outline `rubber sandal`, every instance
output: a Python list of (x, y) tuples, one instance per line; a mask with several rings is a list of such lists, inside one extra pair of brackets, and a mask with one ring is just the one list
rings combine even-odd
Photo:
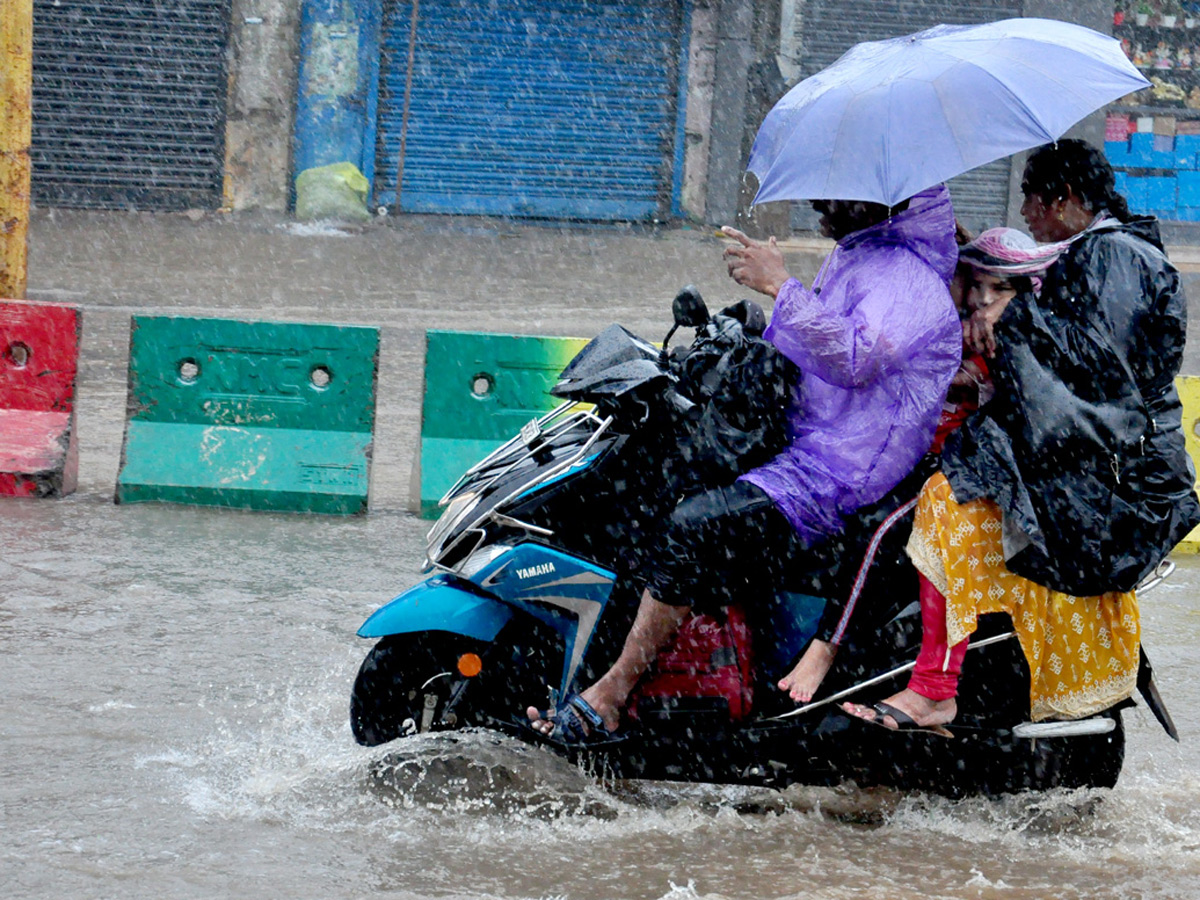
[[(923, 726), (919, 724), (909, 715), (893, 705), (881, 701), (871, 705), (876, 715), (873, 719), (866, 719), (849, 713), (845, 713), (861, 721), (894, 732), (923, 732), (946, 738), (953, 738), (954, 734), (942, 725)], [(897, 727), (892, 729), (881, 721), (886, 716), (890, 716), (896, 723)]]

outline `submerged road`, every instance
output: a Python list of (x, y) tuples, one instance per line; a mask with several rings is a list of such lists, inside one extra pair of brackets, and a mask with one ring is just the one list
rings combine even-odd
[[(1200, 561), (1181, 557), (1179, 574), (1142, 603), (1146, 640), (1184, 741), (1171, 743), (1143, 707), (1127, 713), (1129, 760), (1116, 790), (961, 801), (852, 788), (766, 791), (610, 783), (530, 748), (482, 735), (425, 736), (401, 754), (354, 746), (346, 718), (350, 683), (367, 646), (353, 632), (374, 608), (416, 581), (425, 523), (403, 512), (419, 425), (423, 330), (428, 327), (589, 336), (615, 320), (652, 339), (667, 331), (670, 299), (681, 284), (694, 281), (715, 307), (743, 295), (725, 276), (720, 240), (703, 231), (545, 228), (467, 219), (408, 218), (350, 235), (297, 226), (267, 216), (209, 217), (41, 211), (32, 224), (29, 297), (70, 302), (85, 310), (79, 394), (80, 490), (65, 501), (0, 501), (0, 895), (6, 898), (167, 898), (260, 897), (641, 900), (921, 898), (1186, 900), (1200, 887), (1200, 725), (1190, 711), (1200, 706)], [(371, 515), (356, 518), (259, 514), (151, 504), (116, 507), (111, 501), (123, 428), (129, 316), (137, 312), (380, 325), (382, 338)], [(809, 244), (788, 245), (795, 275), (810, 279), (819, 260)], [(1188, 345), (1188, 371), (1200, 374), (1196, 339)]]

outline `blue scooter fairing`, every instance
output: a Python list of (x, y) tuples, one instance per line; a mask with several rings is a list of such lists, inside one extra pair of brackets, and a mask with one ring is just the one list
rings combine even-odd
[(492, 641), (514, 614), (514, 610), (496, 599), (471, 590), (454, 576), (439, 574), (409, 589), (373, 613), (356, 632), (363, 638), (379, 638), (391, 635), (424, 631), (446, 631), (485, 641)]
[(429, 631), (452, 632), (485, 641), (492, 641), (519, 609), (549, 625), (563, 637), (565, 648), (561, 691), (566, 692), (578, 670), (612, 588), (616, 576), (605, 569), (556, 550), (531, 542), (516, 545), (487, 564), (467, 581), (458, 576), (441, 573), (412, 588), (375, 612), (357, 631), (360, 637), (377, 638), (395, 634)]

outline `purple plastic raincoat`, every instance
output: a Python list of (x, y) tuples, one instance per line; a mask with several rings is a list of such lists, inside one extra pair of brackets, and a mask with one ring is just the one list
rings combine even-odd
[(842, 239), (824, 263), (811, 291), (792, 278), (780, 290), (765, 337), (800, 367), (801, 376), (789, 422), (790, 444), (772, 461), (742, 476), (766, 492), (806, 542), (815, 542), (842, 531), (844, 519), (860, 507), (880, 499), (906, 475), (929, 448), (948, 386), (961, 361), (961, 326), (947, 287), (956, 266), (955, 220), (948, 190), (942, 185), (916, 194), (906, 211)]

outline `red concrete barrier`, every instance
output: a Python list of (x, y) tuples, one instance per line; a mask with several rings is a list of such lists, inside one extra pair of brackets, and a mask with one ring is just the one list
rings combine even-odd
[(74, 399), (79, 347), (79, 311), (72, 307), (0, 299), (0, 496), (46, 497), (63, 496), (76, 489), (78, 466), (78, 451), (74, 415)]

